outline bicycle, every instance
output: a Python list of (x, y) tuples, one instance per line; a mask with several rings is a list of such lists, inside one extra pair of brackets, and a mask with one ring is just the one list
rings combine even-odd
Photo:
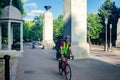
[[(66, 79), (67, 80), (71, 80), (72, 74), (71, 68), (69, 64), (68, 63), (68, 59), (66, 57), (64, 62), (60, 57), (59, 64), (58, 68), (59, 66), (59, 72), (61, 76), (63, 73), (64, 72)], [(74, 57), (73, 56), (69, 56), (72, 57), (72, 61)]]

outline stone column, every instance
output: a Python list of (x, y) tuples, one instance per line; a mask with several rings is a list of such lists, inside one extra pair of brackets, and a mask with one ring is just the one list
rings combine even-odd
[(44, 16), (43, 29), (43, 39), (44, 45), (44, 49), (52, 49), (53, 47), (53, 17), (51, 11), (49, 9), (52, 7), (50, 6), (45, 6), (46, 10), (45, 14), (44, 12)]
[(1, 30), (2, 32), (1, 28), (1, 24), (0, 26), (0, 51), (2, 48), (2, 37), (1, 32), (2, 34)]
[(8, 21), (8, 50), (11, 50), (11, 21)]
[(20, 25), (20, 50), (23, 51), (23, 22), (21, 22)]
[(118, 19), (117, 28), (117, 38), (116, 43), (116, 47), (120, 47), (120, 18)]
[(87, 4), (86, 0), (64, 0), (64, 36), (68, 35), (71, 36), (71, 41), (72, 51), (76, 59), (83, 58), (88, 58), (89, 56), (88, 57), (89, 51), (89, 46), (87, 42)]
[(13, 25), (11, 23), (11, 46), (13, 43)]

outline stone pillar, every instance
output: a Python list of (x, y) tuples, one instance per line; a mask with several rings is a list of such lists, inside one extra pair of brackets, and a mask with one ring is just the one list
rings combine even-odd
[(11, 50), (11, 21), (8, 21), (8, 50)]
[(11, 23), (11, 46), (13, 43), (13, 25)]
[(117, 38), (116, 43), (116, 47), (120, 47), (120, 18), (118, 19), (117, 28)]
[(1, 28), (1, 24), (0, 26), (0, 51), (2, 48), (2, 37), (1, 32), (2, 34), (1, 30), (2, 32)]
[(89, 51), (89, 46), (87, 42), (87, 4), (86, 0), (64, 0), (64, 36), (68, 35), (71, 36), (71, 41), (72, 51), (76, 59), (84, 58), (88, 58), (89, 56), (88, 57)]
[(44, 45), (44, 49), (52, 49), (53, 47), (53, 17), (51, 11), (49, 9), (52, 7), (50, 6), (45, 6), (46, 10), (45, 14), (44, 12), (44, 16), (43, 29), (43, 39)]
[(23, 51), (23, 22), (21, 22), (20, 25), (20, 50)]

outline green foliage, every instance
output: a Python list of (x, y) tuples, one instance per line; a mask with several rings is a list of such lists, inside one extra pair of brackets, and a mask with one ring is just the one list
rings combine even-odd
[(15, 41), (20, 41), (20, 24), (14, 24), (13, 27), (13, 39), (17, 40)]
[(54, 27), (53, 31), (54, 39), (56, 39), (58, 37), (63, 35), (63, 15), (59, 15), (57, 19), (54, 19), (53, 24), (53, 29)]
[[(12, 2), (13, 6), (14, 6), (18, 9), (19, 9), (22, 14), (26, 14), (25, 13), (23, 6), (24, 2), (23, 4), (23, 0), (13, 0)], [(8, 6), (10, 4), (10, 0), (0, 0), (0, 8), (3, 8), (6, 6)], [(0, 10), (1, 13), (1, 9)]]
[(36, 16), (34, 19), (35, 24), (32, 28), (31, 31), (32, 29), (32, 33), (34, 37), (32, 39), (38, 40), (43, 39), (43, 19), (44, 19), (43, 15), (39, 15), (41, 16)]
[[(109, 30), (109, 25), (112, 24), (112, 40), (114, 43), (115, 45), (116, 38), (117, 34), (116, 36), (117, 30), (117, 22), (120, 14), (119, 10), (120, 9), (116, 7), (115, 2), (114, 2), (111, 0), (106, 0), (99, 9), (98, 12), (99, 10), (98, 14), (102, 20), (101, 22), (104, 27), (105, 27), (105, 18), (108, 18), (108, 23), (107, 27), (108, 35), (107, 34), (108, 38), (109, 41), (109, 35), (110, 37), (109, 33), (110, 29)], [(105, 28), (103, 28), (103, 30), (102, 35), (105, 35)], [(105, 36), (103, 36), (101, 37), (105, 38)]]
[(25, 42), (26, 41), (30, 41), (34, 39), (35, 40), (39, 40), (43, 38), (42, 34), (43, 36), (43, 15), (39, 15), (41, 16), (36, 16), (33, 21), (26, 21), (24, 24), (23, 31), (24, 29), (24, 34), (23, 34)]
[(89, 35), (91, 39), (96, 39), (100, 38), (100, 35), (102, 31), (102, 27), (103, 27), (101, 23), (100, 23), (101, 21), (100, 17), (96, 14), (88, 14), (87, 20), (88, 18), (88, 22), (89, 24), (90, 22), (90, 26), (88, 23), (89, 26), (89, 28), (87, 32), (88, 32), (88, 37)]
[(29, 41), (31, 38), (30, 34), (31, 30), (31, 28), (35, 23), (32, 21), (25, 21), (23, 25), (23, 38), (25, 41)]
[(2, 43), (6, 43), (7, 41), (7, 36), (8, 38), (7, 34), (8, 35), (7, 29), (8, 31), (7, 26), (8, 25), (2, 25), (2, 29), (1, 27), (2, 31)]
[(112, 11), (114, 7), (114, 5), (115, 3), (111, 1), (113, 0), (106, 0), (102, 5), (99, 10), (101, 16), (103, 16), (105, 18), (109, 18), (109, 16), (110, 16)]
[(25, 14), (25, 12), (23, 6), (24, 2), (23, 4), (23, 0), (13, 0), (13, 6), (14, 6), (18, 9), (20, 10), (21, 14)]
[[(25, 21), (24, 24), (23, 28), (24, 32), (23, 36), (25, 41), (31, 40), (30, 41), (34, 39), (35, 40), (42, 40), (43, 38), (43, 22), (44, 16), (42, 15), (38, 16), (36, 16), (33, 21)], [(62, 36), (63, 34), (63, 15), (59, 15), (61, 16), (58, 16), (58, 18), (54, 20), (53, 25), (54, 29), (53, 27), (54, 30), (53, 31), (54, 38), (55, 40), (58, 36)]]
[(1, 12), (2, 4), (3, 4), (2, 0), (0, 0), (0, 18), (2, 13)]
[(115, 4), (116, 3), (111, 0), (106, 0), (102, 5), (100, 8), (99, 10), (98, 8), (99, 13), (98, 11), (99, 16), (103, 19), (103, 24), (105, 20), (105, 18), (106, 18), (110, 19), (111, 17), (111, 19), (116, 18), (117, 18), (118, 14), (118, 9)]

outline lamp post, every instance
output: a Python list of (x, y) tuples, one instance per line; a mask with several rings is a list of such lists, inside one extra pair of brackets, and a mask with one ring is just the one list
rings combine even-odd
[(107, 39), (107, 29), (108, 19), (106, 17), (105, 22), (105, 44), (104, 49), (107, 53), (107, 46), (108, 48)]
[(112, 36), (111, 34), (112, 30), (112, 24), (110, 24), (110, 50), (108, 51), (112, 51), (112, 42), (111, 44), (112, 40), (111, 42)]

